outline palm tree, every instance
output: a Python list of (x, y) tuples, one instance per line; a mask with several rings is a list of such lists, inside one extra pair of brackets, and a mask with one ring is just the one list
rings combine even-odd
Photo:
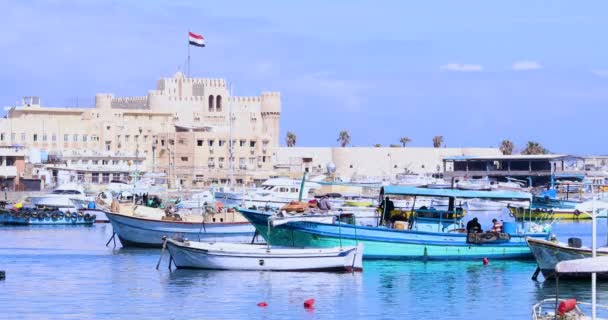
[(512, 141), (508, 140), (504, 140), (501, 142), (500, 149), (504, 156), (505, 155), (512, 155), (513, 153), (514, 148), (514, 144)]
[(533, 141), (529, 141), (526, 146), (526, 147), (521, 153), (525, 155), (545, 154), (549, 153), (549, 151), (543, 147), (540, 143)]
[(399, 141), (402, 145), (404, 147), (410, 142), (413, 140), (408, 137), (401, 137)]
[(297, 138), (294, 132), (288, 131), (286, 135), (286, 143), (288, 147), (294, 147), (296, 144)]
[(433, 139), (433, 147), (436, 148), (440, 148), (443, 143), (444, 139), (444, 137), (442, 136), (434, 136)]
[(346, 147), (349, 143), (350, 145), (351, 138), (349, 132), (345, 130), (341, 130), (339, 134), (339, 139), (338, 137), (337, 141), (340, 142), (341, 147)]

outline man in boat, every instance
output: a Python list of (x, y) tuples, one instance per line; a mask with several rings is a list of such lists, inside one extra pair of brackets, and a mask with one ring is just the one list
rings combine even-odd
[(387, 224), (390, 220), (392, 211), (396, 208), (395, 207), (393, 201), (391, 201), (389, 197), (386, 197), (382, 202), (380, 206), (382, 218)]
[(329, 201), (329, 197), (326, 193), (321, 199), (318, 204), (319, 209), (323, 211), (327, 211), (331, 210), (331, 205)]
[(491, 231), (499, 233), (501, 233), (503, 229), (503, 225), (502, 221), (498, 221), (497, 219), (493, 219), (492, 222), (493, 222), (493, 226), (491, 230)]
[(467, 234), (472, 233), (482, 233), (483, 231), (477, 217), (475, 217), (467, 223), (466, 228)]

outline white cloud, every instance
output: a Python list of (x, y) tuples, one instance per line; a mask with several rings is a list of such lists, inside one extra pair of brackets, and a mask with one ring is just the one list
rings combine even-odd
[(599, 77), (608, 77), (608, 69), (593, 69), (595, 70), (591, 70), (591, 73)]
[(512, 70), (517, 71), (525, 71), (541, 69), (542, 67), (538, 62), (532, 61), (517, 61), (512, 64)]
[(440, 67), (440, 70), (449, 71), (471, 72), (478, 72), (483, 70), (482, 66), (478, 64), (467, 64), (453, 63), (449, 63)]

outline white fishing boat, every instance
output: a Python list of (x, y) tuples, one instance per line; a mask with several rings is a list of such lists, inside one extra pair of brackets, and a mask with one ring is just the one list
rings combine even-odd
[(213, 193), (208, 190), (196, 193), (186, 199), (181, 200), (175, 205), (179, 209), (197, 209), (202, 208), (209, 205), (213, 205), (215, 202), (215, 198)]
[(363, 244), (354, 247), (318, 248), (270, 247), (263, 245), (196, 242), (185, 240), (181, 241), (167, 238), (166, 245), (176, 268), (188, 268), (226, 270), (284, 271), (362, 271)]
[(35, 206), (39, 207), (64, 208), (78, 208), (76, 209), (84, 208), (88, 204), (87, 197), (82, 186), (76, 184), (70, 183), (58, 187), (50, 193), (42, 195), (29, 197), (29, 201)]

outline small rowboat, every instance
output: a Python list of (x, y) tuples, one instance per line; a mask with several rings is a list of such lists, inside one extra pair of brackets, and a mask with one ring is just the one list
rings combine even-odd
[(208, 243), (183, 240), (166, 239), (165, 243), (172, 258), (177, 268), (213, 269), (222, 270), (248, 270), (273, 271), (362, 271), (362, 258), (363, 244), (354, 247), (316, 248), (295, 248), (277, 247), (269, 248), (263, 245), (223, 243)]

